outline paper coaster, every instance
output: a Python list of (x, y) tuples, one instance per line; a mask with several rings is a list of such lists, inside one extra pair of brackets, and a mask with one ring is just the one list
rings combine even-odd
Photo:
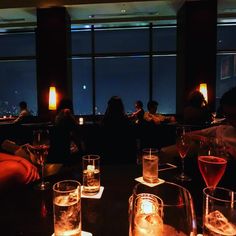
[(81, 198), (87, 198), (96, 199), (100, 199), (102, 195), (104, 188), (103, 186), (100, 186), (100, 189), (98, 193), (94, 195), (85, 195), (83, 192), (83, 186), (81, 186)]
[[(80, 236), (92, 236), (92, 233), (86, 232), (87, 231), (82, 231), (82, 235)], [(51, 235), (54, 236), (54, 233)]]
[(153, 187), (164, 183), (165, 181), (165, 180), (158, 178), (158, 182), (156, 183), (148, 183), (144, 181), (142, 176), (135, 179), (135, 180), (141, 183), (150, 187)]

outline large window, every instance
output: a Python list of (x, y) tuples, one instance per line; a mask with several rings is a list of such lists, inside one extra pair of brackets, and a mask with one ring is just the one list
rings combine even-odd
[(37, 105), (36, 81), (35, 74), (36, 69), (35, 66), (35, 61), (22, 61), (18, 62), (0, 62), (0, 78), (1, 82), (0, 91), (0, 107), (1, 115), (18, 115), (18, 105), (20, 101), (26, 101), (30, 110), (36, 115), (37, 108), (36, 103)]
[(72, 69), (73, 67), (72, 74), (73, 78), (77, 78), (73, 80), (73, 102), (75, 113), (75, 114), (80, 115), (92, 114), (92, 84), (91, 69), (92, 71), (91, 59), (85, 58), (77, 58), (72, 61)]
[(34, 33), (11, 33), (9, 34), (0, 34), (0, 57), (13, 57), (20, 56), (18, 57), (29, 56), (34, 56), (35, 54), (35, 37)]
[(154, 100), (157, 100), (159, 104), (158, 109), (160, 111), (165, 114), (175, 114), (176, 110), (176, 57), (174, 56), (162, 56), (160, 57), (154, 57), (153, 70), (153, 80), (154, 78), (153, 85), (153, 96)]
[[(132, 112), (134, 109), (134, 104), (136, 100), (143, 100), (145, 110), (148, 99), (156, 99), (159, 103), (159, 112), (164, 113), (175, 113), (175, 109), (176, 69), (176, 27), (154, 27), (108, 28), (94, 28), (94, 31), (89, 32), (77, 31), (72, 33), (73, 63), (73, 93), (75, 114), (83, 114), (94, 110), (96, 114), (103, 114), (107, 108), (107, 103), (111, 96), (117, 95), (121, 97), (124, 103), (126, 112)], [(150, 91), (150, 86), (151, 82), (153, 86), (152, 91)], [(82, 49), (78, 44), (85, 45)], [(87, 58), (83, 61), (82, 57)], [(79, 105), (80, 101), (83, 104)]]
[(37, 99), (36, 76), (36, 64), (33, 58), (35, 55), (35, 37), (34, 33), (12, 33), (8, 34), (0, 34), (0, 84), (1, 82), (0, 91), (0, 115), (17, 115), (19, 111), (18, 110), (18, 105), (20, 101), (26, 101), (30, 110), (35, 116), (37, 113)]
[(144, 57), (116, 57), (114, 58), (102, 58), (96, 59), (96, 104), (98, 114), (102, 114), (105, 112), (108, 100), (115, 95), (120, 96), (123, 100), (125, 107), (126, 112), (132, 112), (134, 109), (134, 102), (137, 100), (141, 100), (146, 103), (148, 100), (148, 58)]
[[(175, 113), (175, 75), (176, 27), (152, 26), (130, 27), (95, 27), (93, 28), (77, 30), (72, 30), (72, 85), (74, 110), (76, 115), (98, 114), (102, 114), (106, 111), (107, 102), (111, 96), (117, 95), (121, 97), (125, 106), (126, 112), (132, 112), (134, 109), (134, 104), (136, 100), (142, 100), (145, 108), (148, 100), (154, 99), (159, 102), (159, 112), (164, 113)], [(27, 33), (10, 33), (0, 34), (0, 115), (18, 114), (18, 102), (25, 100), (33, 114), (37, 115), (37, 98), (35, 48), (35, 33), (25, 32)]]
[(147, 52), (149, 49), (149, 32), (148, 28), (141, 28), (127, 29), (123, 28), (125, 29), (115, 29), (111, 30), (107, 29), (101, 30), (96, 30), (95, 33), (95, 52), (98, 53), (117, 53), (119, 52), (128, 53)]
[(218, 25), (217, 30), (218, 35), (217, 36), (217, 48), (218, 52), (217, 59), (217, 68), (216, 91), (216, 107), (220, 106), (219, 105), (219, 101), (222, 95), (233, 86), (236, 86), (236, 40), (235, 42), (236, 34), (236, 25), (230, 25), (220, 24), (222, 25)]

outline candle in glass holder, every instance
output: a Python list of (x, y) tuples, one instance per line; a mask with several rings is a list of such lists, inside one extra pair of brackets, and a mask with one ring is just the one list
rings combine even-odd
[(133, 236), (153, 236), (162, 235), (163, 230), (162, 211), (162, 207), (159, 202), (157, 197), (149, 194), (147, 197), (147, 195), (138, 197), (136, 203), (136, 210), (134, 220), (134, 227)]
[(79, 123), (80, 125), (84, 124), (84, 120), (83, 117), (80, 117), (79, 119)]

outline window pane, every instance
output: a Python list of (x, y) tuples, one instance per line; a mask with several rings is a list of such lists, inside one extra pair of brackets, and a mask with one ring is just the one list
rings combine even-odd
[(236, 86), (236, 54), (234, 55), (221, 55), (217, 56), (217, 71), (216, 90), (216, 107), (217, 109), (219, 105), (219, 101), (222, 95), (232, 87)]
[(236, 49), (236, 39), (235, 41), (236, 35), (236, 27), (234, 26), (218, 26), (217, 29), (217, 46), (218, 50), (225, 50)]
[(76, 59), (72, 60), (72, 70), (73, 90), (73, 97), (74, 113), (77, 115), (92, 114), (92, 83), (91, 70), (92, 68), (90, 59)]
[(1, 34), (0, 37), (0, 57), (9, 56), (34, 56), (35, 54), (35, 34), (31, 33), (26, 33), (28, 34)]
[(108, 100), (115, 95), (120, 96), (123, 100), (126, 112), (130, 112), (134, 110), (134, 102), (137, 100), (142, 100), (146, 104), (148, 97), (148, 73), (149, 69), (148, 64), (148, 58), (140, 57), (121, 57), (117, 58), (112, 58), (96, 59), (96, 93), (97, 113), (103, 114), (106, 109)]
[(91, 31), (79, 31), (73, 32), (73, 30), (71, 35), (72, 37), (72, 54), (76, 54), (91, 53)]
[(153, 66), (153, 99), (158, 101), (159, 105), (158, 108), (158, 112), (165, 114), (175, 114), (176, 112), (176, 57), (169, 57), (165, 56), (167, 57), (154, 57)]
[(95, 49), (97, 53), (102, 53), (123, 52), (145, 52), (149, 50), (149, 45), (148, 47), (149, 39), (149, 30), (147, 29), (124, 29), (120, 30), (96, 30), (95, 33)]
[(30, 109), (35, 116), (37, 113), (37, 101), (36, 78), (36, 68), (35, 61), (20, 61), (16, 62), (0, 62), (0, 84), (1, 82), (0, 91), (0, 114), (5, 115), (9, 114), (16, 115), (18, 114), (18, 105), (20, 101), (26, 101), (28, 105), (29, 111)]
[(156, 51), (175, 51), (176, 49), (176, 27), (171, 27), (173, 28), (154, 28), (153, 31), (153, 50)]

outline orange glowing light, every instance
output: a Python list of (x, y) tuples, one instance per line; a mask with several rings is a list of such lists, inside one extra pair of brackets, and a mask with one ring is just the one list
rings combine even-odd
[(201, 83), (199, 87), (199, 91), (203, 94), (204, 98), (206, 101), (207, 102), (208, 102), (208, 98), (207, 85), (206, 83)]
[(57, 101), (56, 103), (57, 99), (56, 92), (56, 88), (53, 86), (51, 86), (49, 90), (49, 110), (56, 110), (57, 108)]

